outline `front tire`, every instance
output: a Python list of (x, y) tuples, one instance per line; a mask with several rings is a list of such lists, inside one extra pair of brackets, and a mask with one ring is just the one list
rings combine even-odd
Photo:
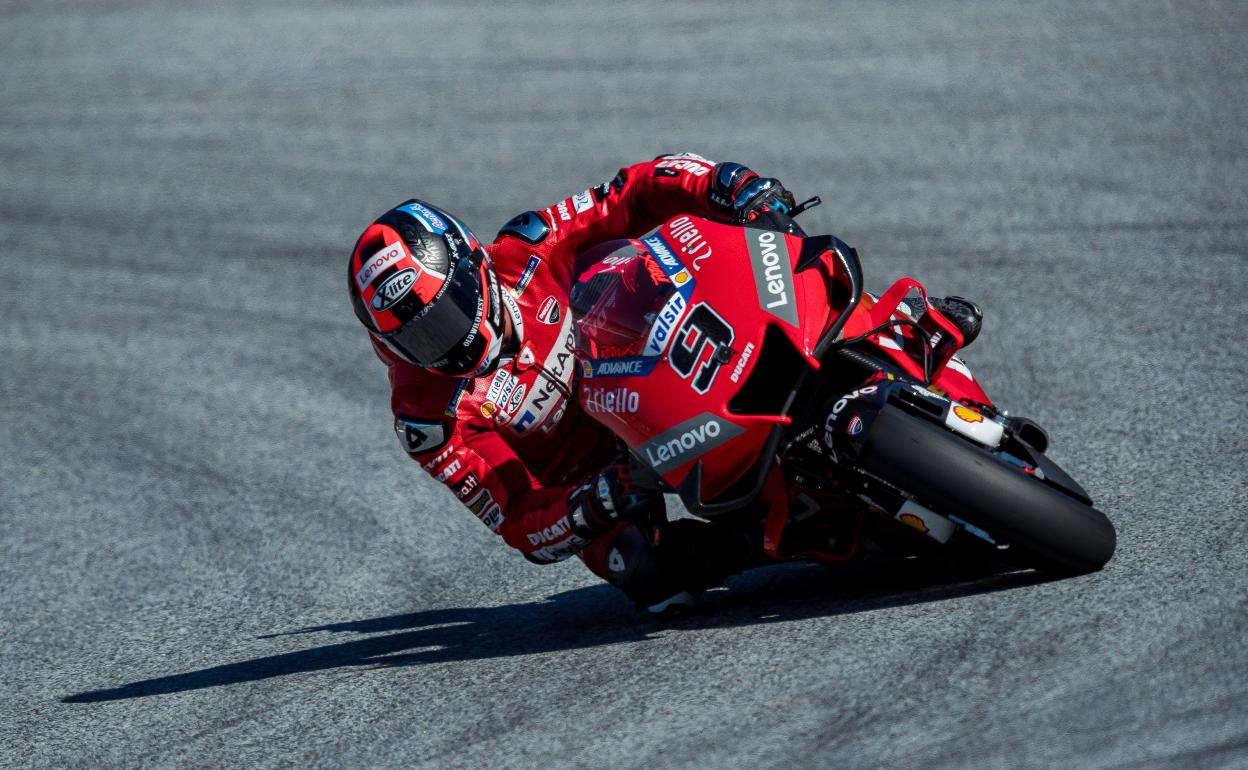
[(946, 430), (907, 413), (893, 405), (885, 405), (876, 416), (858, 462), (863, 469), (912, 495), (941, 514), (953, 515), (987, 531), (995, 539), (1009, 543), (1012, 551), (1022, 550), (1021, 558), (1011, 555), (1011, 559), (1048, 571), (1079, 574), (1099, 570), (1108, 562), (1116, 549), (1116, 533), (1107, 516), (1004, 463), (991, 453)]

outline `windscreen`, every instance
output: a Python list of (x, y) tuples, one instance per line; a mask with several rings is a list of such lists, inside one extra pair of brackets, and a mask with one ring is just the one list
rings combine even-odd
[(577, 353), (582, 358), (598, 359), (660, 354), (661, 350), (651, 333), (656, 321), (675, 292), (674, 286), (648, 251), (629, 241), (614, 241), (598, 245), (581, 256), (577, 261), (586, 266), (572, 290), (570, 301), (575, 321)]

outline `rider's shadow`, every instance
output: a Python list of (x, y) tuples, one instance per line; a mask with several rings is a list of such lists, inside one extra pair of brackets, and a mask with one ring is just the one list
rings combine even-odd
[(564, 592), (542, 601), (498, 607), (442, 609), (338, 623), (261, 636), (267, 638), (304, 634), (346, 633), (375, 635), (329, 644), (71, 695), (61, 699), (66, 703), (93, 703), (188, 691), (348, 666), (402, 666), (514, 656), (643, 641), (658, 631), (732, 627), (856, 613), (1022, 587), (1050, 579), (1036, 572), (961, 573), (915, 561), (883, 566), (833, 570), (815, 565), (790, 564), (754, 571), (730, 580), (729, 589), (707, 593), (697, 614), (664, 622), (635, 615), (621, 593), (608, 586), (598, 585)]

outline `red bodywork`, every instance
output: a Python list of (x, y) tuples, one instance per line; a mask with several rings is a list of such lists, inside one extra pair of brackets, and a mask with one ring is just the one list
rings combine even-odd
[[(582, 358), (579, 397), (586, 413), (613, 432), (676, 489), (700, 461), (701, 500), (713, 500), (756, 466), (775, 426), (791, 423), (781, 408), (761, 415), (729, 409), (760, 363), (765, 336), (771, 346), (780, 334), (813, 372), (821, 369), (815, 350), (836, 321), (852, 307), (836, 339), (859, 336), (891, 319), (909, 318), (901, 298), (925, 291), (918, 282), (904, 277), (878, 298), (864, 293), (851, 303), (849, 265), (858, 261), (839, 240), (817, 253), (799, 236), (722, 224), (688, 216), (678, 217), (642, 239), (603, 244), (585, 256), (592, 265), (579, 279), (578, 288), (595, 287), (578, 311), (578, 355)], [(963, 363), (953, 355), (963, 340), (954, 325), (929, 306), (919, 323), (933, 339), (932, 384), (953, 399), (990, 403)], [(867, 338), (879, 353), (916, 378), (923, 377), (923, 340), (908, 327), (890, 328)], [(773, 473), (764, 488), (763, 498), (774, 508), (788, 507), (779, 473)], [(783, 526), (784, 516), (769, 516)]]

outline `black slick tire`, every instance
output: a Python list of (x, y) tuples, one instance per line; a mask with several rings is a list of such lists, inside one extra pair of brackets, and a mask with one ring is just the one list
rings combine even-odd
[(1111, 559), (1116, 547), (1116, 533), (1111, 522), (1099, 511), (1005, 464), (990, 452), (944, 429), (891, 405), (884, 406), (873, 423), (858, 464), (872, 474), (915, 496), (918, 500), (939, 513), (956, 516), (1011, 544), (1010, 560), (1056, 573), (1075, 574), (1099, 570)]

